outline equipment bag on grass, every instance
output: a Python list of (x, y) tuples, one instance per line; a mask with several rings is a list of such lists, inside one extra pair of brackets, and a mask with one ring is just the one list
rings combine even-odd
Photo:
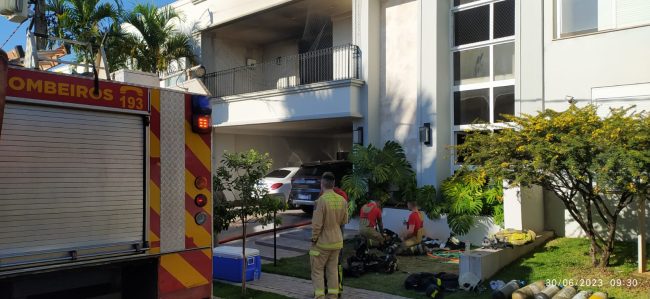
[(511, 244), (517, 246), (526, 244), (535, 240), (536, 234), (531, 230), (524, 231), (511, 229), (505, 229), (500, 231), (495, 234), (495, 238), (500, 242)]

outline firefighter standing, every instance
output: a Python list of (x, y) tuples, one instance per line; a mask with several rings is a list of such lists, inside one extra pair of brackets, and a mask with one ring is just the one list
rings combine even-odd
[(372, 248), (382, 246), (385, 240), (383, 233), (382, 213), (381, 209), (376, 201), (372, 200), (362, 207), (360, 211), (360, 235), (367, 240), (368, 247)]
[(315, 298), (325, 298), (326, 294), (325, 285), (325, 276), (329, 284), (327, 291), (327, 298), (337, 298), (340, 291), (338, 284), (339, 279), (338, 275), (338, 263), (340, 251), (343, 247), (343, 234), (341, 228), (348, 221), (347, 204), (344, 198), (333, 191), (335, 180), (334, 174), (327, 172), (321, 177), (321, 189), (324, 191), (317, 201), (312, 220), (312, 247), (310, 251), (311, 273), (312, 282), (314, 286)]

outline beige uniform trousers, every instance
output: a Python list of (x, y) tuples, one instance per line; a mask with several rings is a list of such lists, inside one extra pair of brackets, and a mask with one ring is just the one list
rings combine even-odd
[(365, 227), (360, 229), (360, 235), (367, 239), (369, 249), (370, 248), (376, 248), (382, 246), (385, 240), (384, 236), (378, 231), (376, 229), (372, 228)]
[[(310, 250), (311, 274), (311, 279), (314, 287), (316, 299), (325, 298), (337, 298), (340, 292), (338, 283), (339, 279), (338, 275), (338, 262), (340, 251), (340, 249), (332, 250), (325, 250), (315, 247)], [(325, 283), (325, 277), (327, 277), (328, 287), (326, 296)]]

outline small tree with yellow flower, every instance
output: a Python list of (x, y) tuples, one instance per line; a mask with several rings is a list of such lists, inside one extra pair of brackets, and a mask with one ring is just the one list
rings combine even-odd
[(650, 118), (647, 112), (635, 112), (631, 109), (612, 109), (606, 117), (600, 117), (597, 113), (597, 107), (592, 105), (582, 108), (572, 105), (565, 111), (559, 112), (547, 110), (536, 115), (508, 116), (509, 128), (489, 133), (471, 133), (464, 143), (456, 147), (459, 155), (464, 157), (464, 163), (484, 172), (489, 176), (503, 178), (517, 185), (538, 185), (556, 195), (562, 202), (572, 217), (581, 226), (590, 242), (590, 256), (594, 266), (607, 267), (614, 248), (617, 228), (622, 212), (636, 200), (643, 202), (649, 195), (650, 149)]

